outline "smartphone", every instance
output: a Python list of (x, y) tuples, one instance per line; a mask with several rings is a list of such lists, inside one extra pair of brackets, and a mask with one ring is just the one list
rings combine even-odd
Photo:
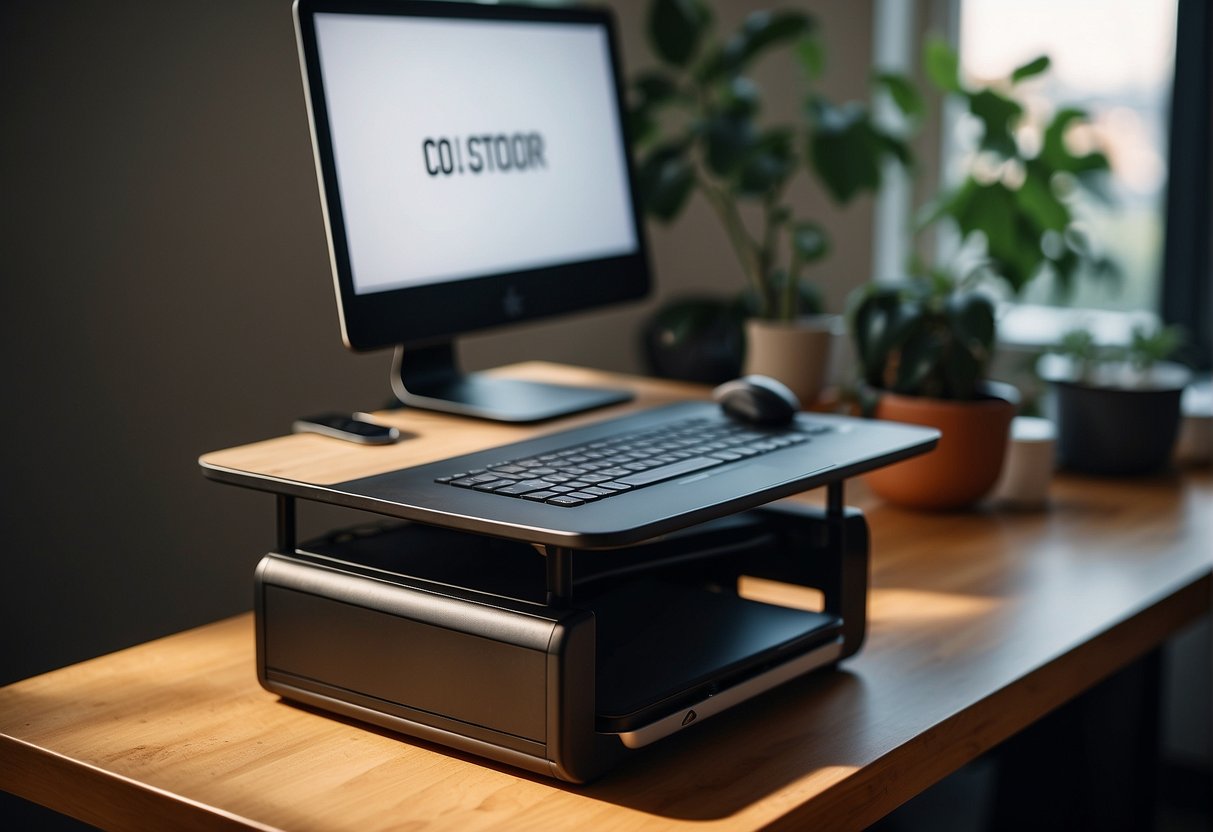
[(361, 414), (328, 413), (297, 419), (291, 427), (294, 433), (309, 432), (316, 433), (361, 444), (375, 445), (395, 443), (401, 439), (401, 432), (393, 427), (378, 424), (367, 419)]

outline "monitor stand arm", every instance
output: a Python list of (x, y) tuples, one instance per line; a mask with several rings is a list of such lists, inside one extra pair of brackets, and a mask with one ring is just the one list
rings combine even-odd
[(629, 390), (568, 386), (501, 378), (475, 373), (466, 374), (460, 371), (453, 343), (445, 342), (418, 348), (396, 347), (391, 374), (392, 387), (398, 399), (407, 406), (497, 421), (519, 423), (534, 422), (627, 401), (634, 397)]

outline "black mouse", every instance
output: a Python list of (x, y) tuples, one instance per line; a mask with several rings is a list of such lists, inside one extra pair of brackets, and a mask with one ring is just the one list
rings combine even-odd
[(798, 398), (787, 386), (772, 378), (760, 375), (749, 375), (724, 383), (714, 390), (713, 396), (727, 416), (736, 421), (752, 425), (769, 426), (780, 426), (789, 424), (801, 407)]

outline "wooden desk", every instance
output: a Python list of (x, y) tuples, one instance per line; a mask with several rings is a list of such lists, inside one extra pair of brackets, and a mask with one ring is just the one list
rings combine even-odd
[[(850, 502), (866, 508), (872, 532), (873, 582), (868, 646), (842, 670), (801, 679), (660, 743), (595, 784), (571, 787), (285, 704), (255, 683), (252, 616), (240, 616), (0, 688), (0, 787), (100, 826), (118, 828), (434, 829), (438, 830), (858, 828), (869, 823), (1152, 648), (1210, 608), (1213, 483), (1207, 471), (1141, 480), (1058, 479), (1048, 512), (1021, 514), (988, 510), (959, 514), (916, 514), (885, 506), (852, 489)], [(526, 431), (403, 411), (389, 418), (428, 439), (400, 444), (381, 458), (318, 436), (287, 437), (207, 457), (273, 466), (307, 467), (338, 479), (380, 464), (391, 467), (511, 440)], [(642, 406), (701, 389), (639, 381)], [(604, 379), (600, 376), (540, 365), (522, 365), (515, 375)]]

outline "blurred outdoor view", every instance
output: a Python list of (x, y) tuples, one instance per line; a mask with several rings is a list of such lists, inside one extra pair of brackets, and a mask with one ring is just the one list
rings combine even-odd
[[(1156, 310), (1159, 306), (1167, 161), (1168, 121), (1174, 58), (1176, 0), (960, 0), (960, 52), (962, 71), (970, 80), (981, 83), (1007, 77), (1012, 69), (1043, 53), (1052, 59), (1052, 69), (1043, 76), (1022, 83), (1029, 110), (1018, 139), (1038, 143), (1041, 125), (1058, 105), (1083, 107), (1091, 115), (1092, 127), (1072, 129), (1067, 137), (1076, 150), (1089, 150), (1097, 143), (1110, 159), (1112, 170), (1107, 204), (1083, 192), (1076, 195), (1075, 211), (1095, 245), (1120, 266), (1120, 277), (1109, 279), (1081, 273), (1070, 298), (1058, 297), (1049, 279), (1034, 281), (1021, 299), (1026, 302), (1117, 310)], [(971, 131), (962, 119), (948, 142), (958, 156), (972, 147)]]

